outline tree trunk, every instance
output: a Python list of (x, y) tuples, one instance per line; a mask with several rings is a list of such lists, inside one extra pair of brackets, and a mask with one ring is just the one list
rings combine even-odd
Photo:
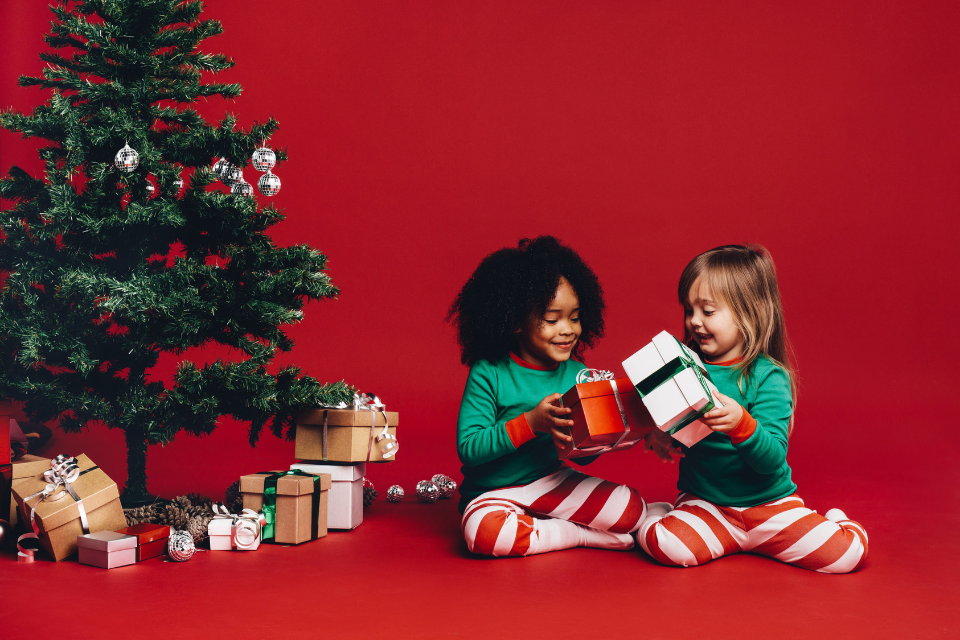
[(131, 508), (153, 503), (157, 497), (148, 493), (147, 488), (146, 459), (147, 445), (146, 435), (140, 423), (128, 424), (125, 434), (127, 453), (128, 478), (121, 496), (121, 502), (124, 508)]

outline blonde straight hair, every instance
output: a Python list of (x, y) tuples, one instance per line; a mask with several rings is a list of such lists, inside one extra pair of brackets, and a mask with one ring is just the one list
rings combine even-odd
[[(709, 250), (695, 257), (685, 268), (681, 276), (678, 288), (679, 301), (684, 307), (688, 304), (690, 289), (701, 275), (715, 298), (730, 309), (735, 323), (744, 341), (743, 359), (738, 365), (738, 386), (742, 392), (749, 385), (754, 361), (762, 354), (786, 372), (790, 380), (794, 412), (797, 404), (797, 389), (792, 355), (793, 351), (787, 335), (774, 262), (768, 250), (759, 245), (726, 245)], [(691, 333), (685, 329), (684, 343), (692, 349), (700, 351)], [(792, 432), (794, 420), (792, 413), (788, 432)]]

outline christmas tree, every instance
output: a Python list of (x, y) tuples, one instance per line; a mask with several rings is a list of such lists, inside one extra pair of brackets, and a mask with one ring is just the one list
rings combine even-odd
[[(40, 179), (15, 166), (0, 181), (0, 196), (14, 205), (2, 213), (0, 315), (0, 396), (22, 401), (27, 415), (36, 422), (54, 420), (68, 432), (101, 425), (125, 432), (128, 478), (123, 494), (125, 506), (148, 501), (146, 466), (147, 445), (170, 443), (181, 429), (196, 435), (209, 434), (225, 414), (249, 425), (249, 441), (255, 445), (264, 427), (290, 438), (294, 415), (302, 408), (348, 400), (354, 390), (343, 382), (322, 384), (291, 366), (269, 367), (277, 352), (294, 346), (282, 327), (302, 319), (305, 301), (333, 297), (339, 292), (325, 272), (326, 256), (307, 245), (278, 247), (266, 231), (285, 217), (273, 207), (259, 207), (249, 184), (235, 180), (255, 150), (279, 128), (274, 118), (237, 131), (235, 117), (228, 114), (216, 127), (209, 124), (190, 105), (205, 97), (237, 98), (240, 85), (201, 82), (202, 77), (234, 66), (227, 56), (200, 52), (200, 42), (223, 31), (219, 22), (201, 18), (201, 2), (173, 0), (89, 0), (52, 6), (55, 19), (45, 39), (53, 50), (40, 56), (47, 64), (41, 77), (21, 77), (18, 84), (52, 89), (52, 97), (29, 114), (2, 112), (0, 126), (28, 138), (42, 139), (39, 155), (46, 169)], [(233, 356), (202, 365), (184, 359), (165, 381), (156, 368), (160, 355), (213, 345), (231, 347)], [(218, 179), (235, 184), (231, 194), (211, 187)], [(259, 159), (269, 167), (273, 154), (262, 150)], [(276, 151), (276, 161), (287, 159), (284, 150)], [(260, 184), (267, 194), (277, 184)]]

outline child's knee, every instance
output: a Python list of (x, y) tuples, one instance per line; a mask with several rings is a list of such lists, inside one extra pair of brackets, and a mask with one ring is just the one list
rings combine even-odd
[(498, 556), (506, 556), (523, 555), (529, 547), (529, 539), (534, 527), (532, 518), (509, 510), (479, 510), (466, 519), (463, 526), (464, 538), (470, 551), (481, 555)]

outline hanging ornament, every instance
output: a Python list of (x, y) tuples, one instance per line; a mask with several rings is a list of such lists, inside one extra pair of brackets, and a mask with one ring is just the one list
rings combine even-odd
[(139, 164), (139, 154), (127, 144), (116, 154), (114, 163), (117, 168), (126, 172), (132, 172), (136, 170)]
[(230, 165), (229, 161), (224, 158), (219, 158), (214, 164), (212, 168), (213, 173), (219, 178), (226, 167)]
[(182, 562), (188, 560), (194, 555), (196, 548), (194, 540), (191, 534), (185, 530), (173, 530), (170, 535), (167, 546), (167, 552), (169, 557), (176, 562)]
[(223, 184), (227, 186), (232, 186), (242, 180), (243, 180), (242, 169), (234, 164), (229, 164), (220, 172), (220, 179)]
[(146, 187), (147, 199), (151, 199), (155, 196), (156, 192), (156, 189), (153, 184), (149, 183), (148, 183)]
[(416, 488), (416, 492), (421, 502), (428, 503), (436, 502), (440, 495), (440, 491), (437, 485), (431, 481), (424, 480), (417, 483)]
[(272, 196), (277, 194), (282, 186), (279, 177), (268, 170), (258, 181), (258, 187), (261, 193), (266, 196)]
[(173, 190), (172, 194), (174, 197), (179, 194), (179, 193), (183, 187), (184, 183), (182, 179), (178, 179), (173, 182)]
[(254, 151), (252, 158), (252, 164), (257, 171), (264, 172), (270, 171), (276, 164), (276, 155), (274, 151), (268, 147), (262, 146)]
[(244, 180), (241, 175), (240, 180), (231, 186), (231, 194), (249, 197), (254, 196), (254, 190), (252, 185)]
[(393, 485), (387, 489), (387, 502), (394, 503), (398, 503), (402, 501), (404, 497), (404, 492), (403, 488), (399, 485)]

